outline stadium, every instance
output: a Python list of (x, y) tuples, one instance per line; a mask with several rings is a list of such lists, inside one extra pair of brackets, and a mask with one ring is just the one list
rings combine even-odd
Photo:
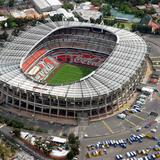
[(66, 21), (64, 22), (49, 22), (44, 24), (40, 24), (23, 32), (11, 42), (6, 42), (1, 49), (0, 58), (0, 83), (1, 103), (17, 110), (22, 110), (36, 114), (45, 115), (49, 117), (60, 117), (77, 120), (80, 117), (86, 117), (90, 120), (105, 117), (117, 110), (131, 98), (138, 84), (143, 80), (146, 69), (146, 62), (145, 58), (147, 53), (147, 46), (144, 40), (136, 34), (125, 30), (102, 25), (78, 22)]

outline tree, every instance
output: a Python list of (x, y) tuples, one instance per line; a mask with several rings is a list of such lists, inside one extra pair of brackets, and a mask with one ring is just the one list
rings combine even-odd
[(100, 6), (101, 4), (101, 0), (91, 0), (91, 3), (96, 6)]
[(69, 133), (68, 140), (69, 144), (74, 144), (78, 143), (79, 145), (79, 137), (75, 136), (74, 132), (73, 134), (72, 132), (70, 135)]
[(152, 32), (152, 28), (146, 25), (138, 24), (133, 24), (132, 27), (132, 31), (138, 31), (142, 33), (151, 33)]
[(3, 5), (5, 0), (0, 0), (0, 6), (2, 6)]
[(8, 37), (8, 32), (7, 34), (6, 29), (2, 34), (1, 36), (0, 34), (0, 38), (5, 40), (6, 41)]
[(111, 15), (110, 10), (111, 12), (111, 6), (108, 4), (105, 5), (104, 4), (102, 8), (103, 16), (110, 16)]
[(55, 14), (54, 16), (50, 17), (52, 21), (62, 21), (63, 14)]
[(12, 35), (14, 36), (18, 36), (19, 30), (20, 32), (19, 28), (17, 28), (13, 30)]
[(8, 3), (9, 7), (13, 7), (14, 3), (14, 0), (9, 0), (9, 5)]
[(91, 17), (90, 19), (90, 23), (96, 23), (96, 20), (95, 19)]
[(63, 7), (64, 9), (69, 10), (69, 9), (72, 10), (74, 9), (74, 5), (71, 3), (66, 3), (66, 1), (63, 5)]
[(73, 159), (75, 155), (73, 151), (71, 150), (67, 155), (67, 160), (73, 160)]
[(78, 137), (74, 135), (76, 134), (73, 133), (69, 134), (68, 138), (68, 142), (70, 149), (70, 151), (67, 156), (68, 160), (72, 160), (73, 158), (74, 157), (79, 154), (79, 146), (80, 144), (79, 137)]
[(125, 28), (125, 26), (123, 22), (120, 27), (120, 28), (124, 29), (122, 28)]
[(16, 128), (13, 129), (13, 135), (14, 133), (15, 137), (19, 138), (20, 136), (20, 131), (21, 133), (20, 129)]

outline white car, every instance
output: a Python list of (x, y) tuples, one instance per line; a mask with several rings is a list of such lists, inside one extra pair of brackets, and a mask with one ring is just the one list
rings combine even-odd
[(135, 109), (134, 109), (129, 110), (133, 113), (137, 113), (138, 111)]
[(127, 152), (126, 154), (129, 159), (131, 156), (130, 152)]
[(139, 97), (143, 99), (146, 99), (147, 97), (147, 96), (143, 94), (142, 93)]
[(141, 102), (142, 102), (143, 104), (147, 101), (141, 98), (137, 100)]
[(126, 115), (122, 113), (118, 114), (117, 117), (121, 119), (125, 119), (126, 117)]
[(142, 105), (146, 103), (139, 100), (135, 103), (138, 103)]
[(87, 138), (88, 136), (88, 134), (84, 134), (84, 137)]
[(153, 133), (156, 133), (158, 131), (155, 129), (151, 129), (152, 134)]

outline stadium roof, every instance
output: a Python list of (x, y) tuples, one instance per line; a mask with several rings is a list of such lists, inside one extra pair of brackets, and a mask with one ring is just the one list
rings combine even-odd
[[(128, 82), (132, 76), (136, 74), (137, 70), (141, 65), (141, 64), (144, 59), (147, 52), (147, 46), (144, 40), (140, 37), (134, 33), (124, 30), (116, 28), (94, 24), (78, 22), (51, 22), (47, 24), (42, 24), (23, 32), (20, 36), (15, 38), (12, 42), (4, 44), (4, 48), (0, 50), (0, 79), (4, 84), (8, 84), (11, 88), (16, 87), (25, 91), (38, 92), (42, 94), (46, 94), (58, 97), (75, 98), (83, 98), (96, 97), (106, 95), (115, 90), (121, 88), (124, 84)], [(53, 86), (49, 86), (37, 83), (26, 77), (22, 71), (20, 66), (22, 65), (23, 60), (30, 52), (39, 42), (59, 28), (68, 27), (78, 27), (76, 26), (86, 27), (84, 26), (102, 28), (116, 35), (117, 39), (116, 45), (109, 58), (90, 76), (69, 85)]]
[(49, 4), (50, 6), (61, 5), (63, 4), (58, 0), (46, 0)]

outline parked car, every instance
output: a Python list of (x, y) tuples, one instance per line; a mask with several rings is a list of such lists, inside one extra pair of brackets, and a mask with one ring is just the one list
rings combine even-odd
[(131, 109), (130, 112), (133, 113), (137, 113), (137, 110), (135, 109)]
[(140, 127), (135, 130), (138, 132), (139, 132), (143, 129)]
[(146, 103), (144, 102), (143, 102), (139, 100), (135, 102), (142, 106)]
[(139, 98), (138, 101), (139, 101), (144, 104), (145, 104), (146, 100), (142, 99), (144, 98)]
[(136, 102), (134, 106), (137, 106), (142, 108), (143, 106), (143, 104), (139, 103)]
[(156, 117), (158, 116), (158, 113), (154, 112), (150, 112), (150, 114), (148, 115)]
[(138, 112), (141, 112), (141, 109), (139, 107), (135, 107), (137, 108), (133, 108)]
[(158, 131), (155, 129), (151, 129), (152, 134), (153, 133), (156, 133)]
[(126, 118), (126, 115), (123, 113), (121, 113), (116, 116), (121, 119), (122, 119), (122, 120)]
[(124, 157), (120, 154), (116, 155), (116, 158), (114, 159), (118, 160), (122, 160), (123, 158)]
[(143, 99), (146, 99), (147, 97), (147, 96), (143, 94), (142, 93), (139, 97)]

